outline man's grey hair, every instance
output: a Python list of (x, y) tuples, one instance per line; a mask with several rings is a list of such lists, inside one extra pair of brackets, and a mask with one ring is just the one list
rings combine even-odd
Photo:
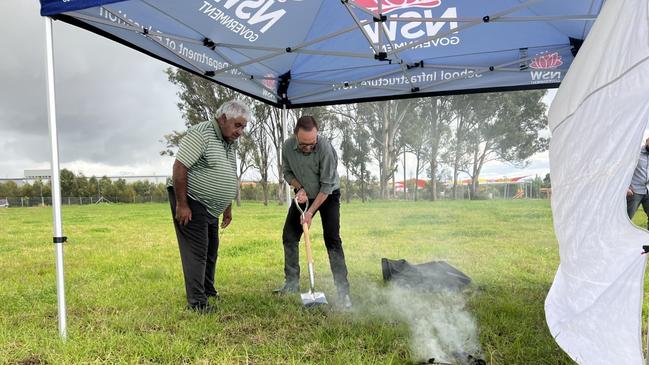
[(251, 115), (250, 109), (245, 103), (240, 100), (232, 100), (225, 102), (220, 106), (216, 112), (216, 117), (218, 118), (225, 113), (226, 119), (230, 119), (242, 117), (247, 121), (250, 121)]

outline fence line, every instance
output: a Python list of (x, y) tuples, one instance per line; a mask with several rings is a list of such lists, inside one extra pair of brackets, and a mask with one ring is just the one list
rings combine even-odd
[[(159, 203), (164, 202), (168, 202), (168, 196), (137, 196), (132, 198), (128, 197), (122, 197), (116, 196), (112, 197), (108, 196), (95, 196), (93, 197), (62, 197), (60, 202), (64, 205), (88, 205), (102, 203), (110, 204), (111, 203), (143, 203), (154, 202)], [(23, 207), (46, 206), (51, 206), (52, 202), (51, 197), (6, 197), (6, 201), (9, 207)]]

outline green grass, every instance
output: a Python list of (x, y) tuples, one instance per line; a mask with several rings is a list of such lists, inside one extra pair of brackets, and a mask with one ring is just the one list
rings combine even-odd
[[(223, 299), (216, 314), (198, 315), (184, 310), (185, 298), (179, 255), (167, 204), (68, 206), (63, 208), (64, 234), (70, 238), (65, 247), (66, 290), (68, 309), (68, 340), (64, 344), (58, 337), (54, 257), (50, 208), (0, 209), (0, 364), (71, 364), (90, 363), (159, 364), (406, 364), (414, 361), (408, 326), (396, 317), (379, 313), (383, 304), (369, 291), (382, 285), (380, 258), (405, 258), (413, 263), (444, 259), (474, 279), (465, 292), (467, 310), (475, 317), (485, 360), (492, 364), (571, 364), (547, 331), (542, 306), (558, 264), (558, 250), (553, 232), (549, 201), (491, 201), (453, 202), (413, 203), (384, 202), (343, 204), (342, 233), (356, 311), (345, 313), (332, 308), (305, 310), (297, 297), (276, 297), (269, 292), (283, 280), (281, 232), (285, 208), (274, 205), (268, 207), (248, 202), (234, 211), (234, 223), (222, 233), (216, 282)], [(318, 285), (334, 303), (335, 295), (318, 217), (313, 228)], [(304, 290), (307, 281), (304, 270), (301, 284)], [(645, 217), (639, 213), (635, 220), (640, 224)]]

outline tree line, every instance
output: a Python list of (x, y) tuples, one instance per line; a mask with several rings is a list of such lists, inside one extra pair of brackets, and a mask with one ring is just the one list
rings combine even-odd
[[(164, 183), (155, 183), (147, 181), (135, 181), (130, 183), (123, 179), (112, 180), (106, 176), (100, 177), (87, 177), (81, 173), (75, 174), (67, 169), (61, 169), (60, 174), (61, 197), (66, 198), (93, 198), (94, 202), (101, 198), (110, 202), (124, 202), (167, 201), (167, 191)], [(19, 186), (13, 180), (0, 184), (0, 197), (27, 198), (39, 203), (41, 198), (51, 198), (51, 185), (49, 181), (38, 179), (31, 183), (24, 183)]]
[[(415, 166), (407, 167), (416, 174), (414, 181), (424, 178), (429, 179), (427, 199), (437, 200), (442, 190), (440, 182), (451, 181), (450, 198), (459, 198), (461, 175), (471, 179), (468, 193), (471, 198), (479, 198), (479, 178), (483, 168), (489, 161), (500, 161), (520, 167), (526, 166), (530, 157), (548, 148), (549, 140), (543, 134), (547, 129), (546, 105), (542, 100), (547, 91), (541, 90), (431, 97), (403, 100), (394, 100), (288, 110), (288, 130), (283, 130), (280, 110), (182, 70), (170, 68), (166, 71), (169, 81), (178, 87), (180, 101), (177, 105), (182, 114), (186, 127), (211, 119), (222, 102), (235, 98), (244, 99), (251, 108), (253, 117), (237, 145), (239, 182), (245, 176), (256, 175), (263, 192), (263, 200), (266, 205), (271, 200), (284, 201), (284, 189), (271, 189), (275, 180), (283, 187), (282, 162), (279, 157), (283, 139), (291, 133), (295, 121), (302, 115), (312, 115), (321, 123), (320, 134), (332, 140), (338, 152), (342, 173), (341, 184), (344, 191), (357, 193), (343, 193), (349, 200), (353, 194), (365, 202), (374, 187), (378, 186), (378, 198), (392, 199), (395, 189), (388, 184), (402, 177), (395, 177), (399, 164), (404, 172), (403, 181), (407, 181), (405, 155), (415, 156)], [(173, 131), (162, 138), (166, 148), (160, 154), (173, 156), (185, 131)], [(418, 189), (413, 186), (413, 199), (419, 199)], [(378, 176), (371, 172), (378, 170)]]

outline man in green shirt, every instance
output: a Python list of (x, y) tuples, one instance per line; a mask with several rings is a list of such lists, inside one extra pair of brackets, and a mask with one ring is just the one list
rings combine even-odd
[(302, 116), (297, 122), (294, 131), (294, 135), (284, 142), (282, 152), (284, 178), (294, 188), (298, 202), (302, 204), (309, 200), (309, 207), (303, 220), (294, 202), (289, 209), (283, 229), (283, 240), (285, 259), (284, 269), (285, 273), (285, 283), (283, 287), (275, 290), (276, 293), (284, 293), (297, 292), (299, 288), (299, 275), (300, 271), (298, 249), (299, 241), (302, 234), (302, 223), (310, 224), (314, 214), (319, 211), (321, 216), (324, 239), (328, 254), (330, 265), (341, 303), (344, 308), (350, 308), (352, 305), (349, 293), (348, 273), (340, 233), (340, 184), (337, 169), (337, 153), (328, 139), (318, 135), (318, 124), (312, 116)]
[(235, 152), (235, 140), (242, 135), (250, 116), (249, 108), (240, 101), (234, 100), (223, 103), (217, 111), (213, 120), (200, 123), (190, 128), (181, 141), (173, 168), (172, 184), (168, 186), (169, 198), (183, 269), (188, 309), (205, 313), (214, 311), (215, 307), (208, 303), (208, 297), (218, 298), (218, 293), (214, 285), (214, 280), (219, 243), (218, 230), (218, 216), (223, 214), (221, 228), (227, 227), (232, 220), (231, 203), (237, 192), (237, 182)]

